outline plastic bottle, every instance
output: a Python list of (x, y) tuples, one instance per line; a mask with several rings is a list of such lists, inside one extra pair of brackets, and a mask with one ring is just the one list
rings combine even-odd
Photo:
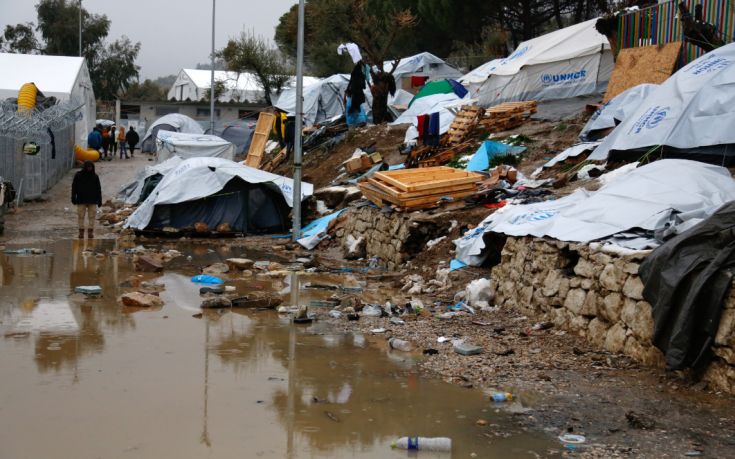
[(506, 392), (496, 392), (491, 395), (491, 399), (495, 402), (504, 402), (513, 400), (513, 397), (512, 393)]
[(394, 349), (406, 352), (410, 352), (414, 347), (407, 341), (395, 338), (390, 338), (389, 343), (390, 347)]
[(451, 452), (452, 448), (452, 442), (451, 438), (443, 437), (437, 437), (433, 438), (425, 437), (402, 437), (392, 443), (392, 448), (397, 448), (407, 450), (436, 451), (434, 452)]

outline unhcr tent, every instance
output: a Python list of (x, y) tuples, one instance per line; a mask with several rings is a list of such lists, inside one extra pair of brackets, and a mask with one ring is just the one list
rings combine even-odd
[(182, 160), (179, 156), (173, 156), (163, 162), (152, 166), (147, 166), (137, 175), (136, 179), (122, 188), (118, 194), (117, 198), (127, 204), (136, 204), (142, 202), (152, 191), (166, 174), (178, 167)]
[[(142, 230), (169, 227), (181, 229), (188, 228), (199, 222), (206, 223), (211, 230), (224, 223), (229, 224), (233, 232), (256, 233), (285, 231), (290, 227), (289, 214), (293, 201), (293, 180), (220, 158), (192, 158), (181, 162), (174, 170), (166, 174), (153, 192), (128, 219), (126, 227)], [(302, 200), (313, 193), (313, 185), (302, 182)]]
[(654, 84), (642, 84), (628, 89), (609, 101), (594, 113), (580, 133), (579, 138), (584, 141), (594, 141), (602, 138), (609, 134), (609, 130), (615, 127), (634, 113), (637, 108), (643, 101), (658, 85)]
[(200, 124), (185, 115), (175, 113), (162, 116), (158, 119), (150, 126), (142, 140), (141, 147), (143, 153), (155, 153), (156, 149), (156, 139), (159, 131), (167, 131), (196, 134), (203, 134), (204, 132)]
[(233, 160), (235, 153), (235, 145), (217, 136), (204, 134), (192, 134), (168, 131), (159, 131), (157, 134), (157, 160), (159, 163), (165, 161), (174, 156), (178, 156), (183, 159), (187, 159), (195, 157), (215, 157)]
[(462, 77), (460, 81), (470, 89), (472, 98), (478, 98), (481, 106), (489, 106), (506, 101), (563, 99), (602, 91), (606, 86), (613, 68), (613, 58), (607, 38), (595, 29), (596, 18), (585, 22), (561, 29), (521, 43), (509, 57), (490, 62)]
[(33, 82), (40, 91), (47, 97), (55, 97), (60, 101), (69, 101), (81, 107), (80, 112), (81, 116), (75, 125), (74, 142), (86, 147), (87, 134), (93, 129), (96, 116), (96, 105), (94, 92), (88, 69), (84, 59), (79, 57), (54, 56), (0, 53), (0, 99), (17, 98), (20, 87), (25, 83)]
[(678, 71), (647, 96), (632, 114), (615, 129), (588, 158), (594, 160), (625, 160), (638, 158), (656, 150), (656, 156), (688, 158), (728, 166), (735, 164), (735, 79), (735, 43), (714, 50), (695, 60)]

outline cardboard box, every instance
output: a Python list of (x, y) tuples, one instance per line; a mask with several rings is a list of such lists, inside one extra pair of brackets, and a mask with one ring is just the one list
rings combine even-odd
[(367, 155), (362, 155), (359, 157), (353, 158), (345, 162), (345, 168), (348, 174), (353, 174), (365, 171), (372, 167), (372, 162)]

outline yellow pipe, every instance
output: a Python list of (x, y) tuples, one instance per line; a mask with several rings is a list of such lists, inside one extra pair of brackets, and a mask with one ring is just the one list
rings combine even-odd
[(74, 147), (75, 157), (76, 160), (81, 162), (88, 161), (98, 161), (100, 157), (99, 151), (92, 149), (84, 149), (80, 146), (77, 143)]
[(34, 83), (30, 82), (22, 85), (19, 91), (18, 100), (17, 102), (18, 106), (18, 112), (23, 112), (31, 110), (36, 106), (37, 96), (38, 90)]

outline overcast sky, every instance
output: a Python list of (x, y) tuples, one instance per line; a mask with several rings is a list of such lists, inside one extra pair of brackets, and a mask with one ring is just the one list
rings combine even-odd
[[(141, 67), (141, 79), (152, 78), (177, 73), (182, 68), (193, 68), (197, 63), (208, 62), (211, 46), (211, 0), (83, 0), (83, 7), (92, 13), (106, 14), (111, 21), (111, 27), (108, 38), (113, 40), (125, 34), (134, 42), (140, 41), (143, 45), (137, 62)], [(217, 49), (224, 47), (228, 38), (239, 35), (242, 30), (249, 30), (272, 40), (279, 17), (289, 9), (298, 0), (216, 0), (216, 34), (215, 45)], [(0, 29), (4, 29), (5, 25), (31, 21), (36, 22), (35, 0), (0, 0)]]

